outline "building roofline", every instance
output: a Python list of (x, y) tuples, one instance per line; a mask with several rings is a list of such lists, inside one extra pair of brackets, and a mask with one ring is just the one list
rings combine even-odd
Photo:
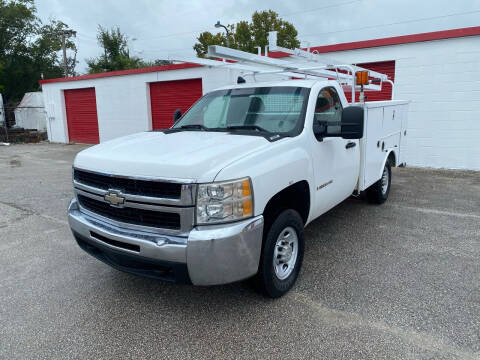
[(190, 63), (181, 63), (183, 64), (178, 64), (162, 65), (158, 66), (116, 71), (93, 74), (84, 75), (72, 77), (62, 78), (47, 79), (43, 80), (39, 80), (39, 84), (76, 81), (117, 76), (137, 74), (165, 71), (191, 68), (202, 67), (202, 65)]

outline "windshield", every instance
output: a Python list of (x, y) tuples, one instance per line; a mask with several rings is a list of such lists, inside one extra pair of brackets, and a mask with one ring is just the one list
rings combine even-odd
[(309, 88), (293, 87), (258, 87), (254, 88), (248, 88), (221, 90), (210, 93), (202, 97), (172, 128), (184, 128), (208, 130), (220, 130), (224, 129), (232, 131), (238, 130), (255, 131), (293, 135), (301, 132), (303, 125), (309, 92)]

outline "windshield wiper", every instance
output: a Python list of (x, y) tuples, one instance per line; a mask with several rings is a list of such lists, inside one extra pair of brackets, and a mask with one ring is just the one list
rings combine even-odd
[(244, 130), (242, 129), (249, 130), (255, 130), (263, 132), (269, 132), (269, 131), (257, 125), (236, 125), (232, 126), (227, 126), (227, 129), (230, 130)]
[(203, 126), (205, 125), (197, 124), (190, 124), (186, 125), (183, 125), (177, 128), (178, 129), (192, 129), (207, 130), (207, 127)]

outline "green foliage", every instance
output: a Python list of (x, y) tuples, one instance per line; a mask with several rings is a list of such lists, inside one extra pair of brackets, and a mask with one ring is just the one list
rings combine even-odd
[[(277, 42), (279, 46), (290, 48), (295, 48), (300, 46), (300, 42), (297, 38), (298, 32), (292, 24), (279, 18), (278, 14), (271, 10), (267, 11), (255, 12), (252, 16), (251, 22), (241, 21), (234, 25), (228, 25), (230, 35), (229, 40), (231, 48), (249, 52), (256, 53), (256, 46), (261, 46), (262, 50), (268, 43), (268, 31), (277, 31)], [(198, 42), (193, 47), (199, 57), (206, 57), (209, 45), (221, 45), (226, 46), (227, 42), (227, 34), (223, 31), (215, 34), (208, 32), (201, 33), (197, 39)]]
[(28, 49), (27, 44), (29, 39), (37, 32), (39, 25), (39, 21), (34, 14), (36, 10), (33, 4), (33, 0), (20, 0), (12, 1), (0, 0), (0, 58), (3, 58), (4, 56), (18, 53), (25, 53)]
[[(39, 90), (38, 82), (41, 78), (42, 74), (46, 77), (59, 77), (63, 75), (61, 63), (61, 58), (58, 53), (61, 47), (58, 31), (68, 28), (66, 24), (60, 21), (53, 20), (50, 24), (43, 25), (36, 15), (36, 9), (32, 0), (0, 0), (0, 90), (8, 107), (12, 106), (22, 98), (25, 92)], [(76, 62), (75, 57), (70, 57), (68, 61), (70, 73), (73, 73)], [(68, 41), (67, 48), (76, 54), (76, 48), (74, 42)]]
[(241, 21), (235, 26), (234, 33), (234, 40), (233, 44), (235, 47), (237, 49), (248, 52), (255, 52), (254, 43), (254, 39), (252, 36), (251, 25), (246, 21)]
[(205, 57), (207, 53), (209, 45), (226, 45), (226, 35), (222, 34), (223, 33), (218, 33), (214, 35), (209, 32), (202, 32), (197, 39), (199, 41), (193, 47), (199, 57)]
[(277, 13), (271, 10), (260, 12), (255, 12), (252, 16), (251, 32), (253, 36), (255, 45), (263, 47), (268, 44), (268, 31), (278, 31), (277, 40), (278, 45), (283, 47), (290, 48), (300, 47), (300, 43), (297, 39), (298, 32), (292, 24), (279, 18)]
[[(40, 28), (38, 37), (35, 42), (35, 48), (32, 54), (40, 58), (48, 59), (50, 63), (59, 65), (54, 69), (45, 69), (44, 76), (46, 78), (51, 78), (53, 75), (48, 74), (50, 70), (58, 74), (58, 67), (63, 66), (63, 56), (60, 52), (62, 48), (61, 45), (61, 32), (68, 29), (68, 25), (60, 21), (52, 20), (50, 24), (45, 25)], [(66, 49), (70, 51), (70, 57), (67, 52), (67, 72), (68, 76), (76, 76), (75, 67), (78, 62), (76, 59), (77, 49), (75, 43), (68, 37), (66, 37)], [(63, 67), (62, 69), (62, 74), (56, 76), (63, 76)]]
[(103, 54), (96, 58), (87, 60), (88, 70), (89, 73), (98, 73), (102, 72), (138, 68), (148, 66), (153, 66), (154, 64), (145, 62), (141, 59), (137, 57), (131, 57), (129, 53), (128, 44), (128, 39), (127, 35), (123, 34), (118, 27), (108, 30), (99, 25), (98, 30), (97, 39), (99, 44), (103, 50)]

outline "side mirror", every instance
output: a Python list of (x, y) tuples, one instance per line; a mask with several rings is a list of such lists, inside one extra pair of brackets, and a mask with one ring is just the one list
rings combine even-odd
[(352, 106), (344, 108), (342, 112), (341, 125), (341, 137), (345, 139), (359, 139), (363, 137), (364, 125), (364, 109), (359, 106)]
[(341, 137), (345, 139), (359, 139), (363, 137), (364, 121), (364, 108), (357, 106), (350, 106), (342, 110), (341, 122), (337, 121), (332, 122), (326, 121), (320, 121), (314, 120), (313, 125), (313, 132), (317, 139), (320, 140), (326, 137)]
[(328, 123), (324, 121), (318, 121), (314, 119), (313, 126), (313, 132), (317, 139), (320, 140), (324, 137), (326, 137), (327, 131)]
[(176, 109), (174, 112), (173, 116), (173, 120), (174, 124), (181, 118), (182, 114), (180, 109)]

